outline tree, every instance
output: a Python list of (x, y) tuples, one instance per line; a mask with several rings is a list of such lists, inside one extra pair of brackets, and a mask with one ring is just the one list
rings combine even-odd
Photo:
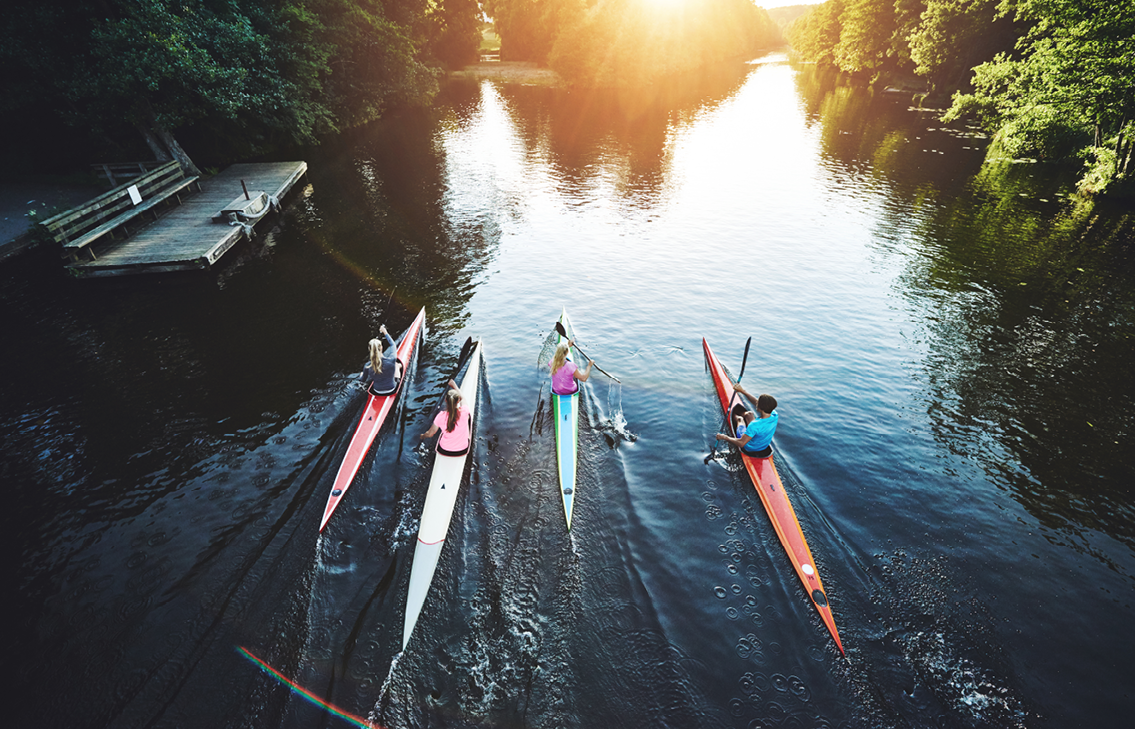
[(1010, 19), (998, 16), (997, 9), (998, 0), (926, 0), (926, 7), (917, 26), (909, 35), (909, 46), (916, 73), (926, 77), (932, 88), (960, 89), (967, 84), (974, 67), (993, 58), (996, 53), (1011, 50), (1019, 35)]
[(841, 30), (838, 43), (833, 50), (835, 64), (848, 73), (873, 75), (893, 65), (888, 57), (896, 27), (893, 0), (849, 0), (840, 17)]
[(844, 9), (844, 0), (828, 0), (799, 18), (789, 27), (787, 35), (793, 50), (803, 59), (827, 66), (837, 66), (835, 54), (835, 49), (840, 40), (842, 27), (840, 19)]
[(1016, 58), (1003, 53), (974, 69), (974, 93), (956, 95), (944, 119), (948, 121), (973, 113), (995, 134), (995, 149), (1013, 157), (1028, 154), (1052, 158), (1079, 153), (1089, 164), (1080, 187), (1087, 192), (1102, 192), (1130, 175), (1135, 112), (1135, 2), (1128, 0), (1113, 4), (1104, 0), (1021, 0), (1014, 6), (1002, 5), (1002, 13), (1016, 12), (1017, 21), (1029, 24), (1029, 30), (1018, 44)]
[(428, 46), (432, 55), (440, 61), (451, 67), (464, 65), (476, 61), (481, 38), (482, 13), (479, 0), (439, 0), (429, 10), (426, 16), (430, 29), (428, 33)]
[(374, 120), (393, 104), (428, 100), (436, 90), (436, 74), (428, 68), (415, 32), (425, 14), (427, 0), (280, 0), (96, 0), (92, 3), (68, 3), (63, 0), (10, 0), (0, 35), (0, 57), (12, 80), (2, 102), (7, 113), (56, 113), (74, 126), (113, 135), (123, 128), (135, 129), (159, 158), (175, 156), (188, 171), (197, 171), (175, 136), (190, 126), (209, 131), (216, 138), (240, 138), (246, 154), (287, 142), (313, 142), (326, 133)]

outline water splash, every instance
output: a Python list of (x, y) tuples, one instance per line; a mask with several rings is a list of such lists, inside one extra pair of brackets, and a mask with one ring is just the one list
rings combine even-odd
[(616, 448), (620, 442), (637, 442), (638, 435), (628, 429), (622, 402), (622, 384), (610, 379), (608, 387), (606, 409), (608, 413), (606, 417), (601, 417), (593, 424), (595, 428), (606, 436), (611, 447)]

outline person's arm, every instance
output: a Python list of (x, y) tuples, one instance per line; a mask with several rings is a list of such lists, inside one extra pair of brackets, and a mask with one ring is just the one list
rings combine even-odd
[(396, 349), (397, 345), (391, 336), (386, 329), (384, 325), (380, 325), (380, 332), (384, 337), (390, 348)]
[(438, 432), (439, 428), (436, 423), (426, 432), (419, 435), (420, 439), (425, 439), (434, 436)]
[(725, 434), (719, 433), (716, 434), (715, 439), (721, 441), (725, 441), (739, 448), (741, 448), (751, 440), (751, 437), (747, 432), (740, 438), (733, 437)]
[(759, 398), (746, 391), (740, 383), (734, 383), (734, 391), (741, 394), (750, 400), (755, 408), (757, 407), (758, 399)]
[(586, 382), (590, 375), (592, 366), (595, 363), (589, 359), (587, 367), (583, 370), (577, 368), (573, 373), (574, 377), (581, 382)]

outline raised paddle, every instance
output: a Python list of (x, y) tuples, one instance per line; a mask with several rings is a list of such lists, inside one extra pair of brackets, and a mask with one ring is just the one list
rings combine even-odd
[[(588, 357), (578, 345), (574, 345), (581, 355), (586, 358), (594, 364), (595, 368), (614, 381), (621, 384), (620, 380), (607, 372), (593, 362), (590, 357)], [(555, 327), (557, 332), (566, 339), (572, 339), (568, 335), (562, 323), (562, 322), (557, 321)]]
[[(751, 343), (751, 337), (749, 337), (745, 346), (742, 364), (736, 383), (740, 383), (743, 376)], [(729, 405), (725, 409), (724, 423), (723, 430), (729, 431), (731, 425), (730, 421), (732, 401), (735, 393), (729, 398)], [(718, 445), (721, 441), (715, 439), (713, 449), (710, 454), (705, 457), (704, 463), (707, 464), (716, 457)]]

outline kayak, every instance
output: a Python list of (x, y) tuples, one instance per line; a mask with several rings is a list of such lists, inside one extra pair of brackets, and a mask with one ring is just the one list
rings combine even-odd
[[(457, 457), (435, 453), (435, 459), (421, 517), (418, 537), (412, 562), (405, 614), (402, 647), (405, 649), (422, 609), (445, 542), (468, 457), (468, 453)], [(482, 344), (478, 341), (470, 356), (466, 374), (459, 386), (464, 404), (476, 423), (475, 410), (479, 384)]]
[(425, 319), (424, 307), (407, 330), (402, 334), (397, 343), (397, 359), (401, 363), (403, 374), (395, 391), (386, 395), (375, 395), (368, 393), (368, 400), (335, 479), (321, 520), (320, 531), (324, 528), (334, 511), (352, 483), (371, 446), (401, 391), (409, 369), (409, 363)]
[[(759, 458), (742, 454), (741, 458), (783, 547), (791, 560), (794, 568), (808, 595), (829, 631), (841, 653), (845, 654), (821, 579), (793, 508), (784, 489), (772, 456)], [(733, 389), (733, 381), (714, 354), (707, 341), (703, 338), (704, 352), (724, 414), (729, 413), (729, 421), (733, 421), (733, 415), (746, 409), (739, 395)]]
[[(560, 395), (552, 392), (554, 425), (559, 484), (565, 512), (567, 528), (570, 532), (572, 517), (574, 493), (576, 484), (578, 449), (578, 422), (579, 388), (577, 384), (576, 392), (569, 395)], [(574, 333), (565, 308), (561, 313), (560, 322), (569, 339), (574, 338)], [(558, 334), (557, 345), (566, 340), (564, 336)], [(572, 360), (572, 355), (569, 350), (568, 360)]]

